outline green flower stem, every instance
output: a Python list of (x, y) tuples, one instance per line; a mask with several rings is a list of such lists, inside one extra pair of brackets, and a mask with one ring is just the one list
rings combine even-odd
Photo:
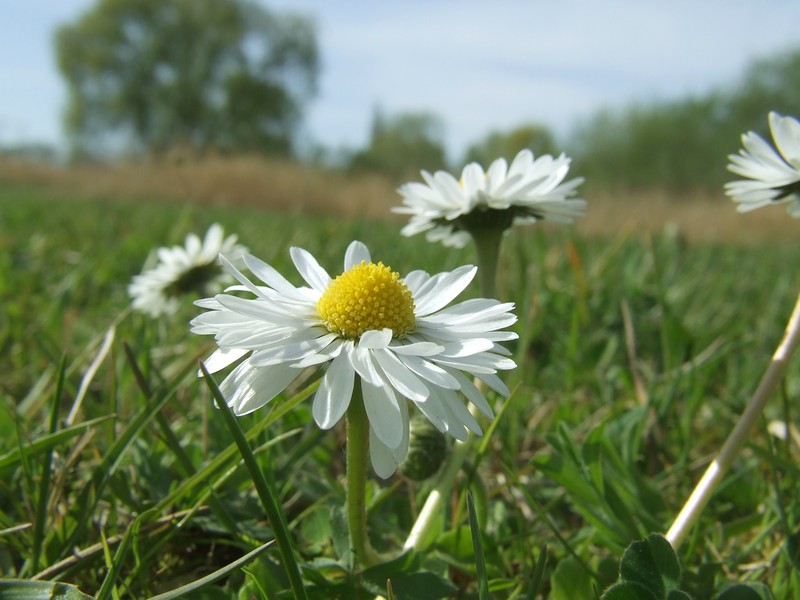
[(379, 562), (380, 558), (369, 542), (366, 521), (366, 483), (369, 459), (369, 425), (359, 384), (357, 381), (346, 415), (347, 426), (346, 443), (347, 479), (347, 514), (352, 546), (357, 560), (362, 566), (367, 567)]
[(700, 514), (716, 486), (738, 454), (755, 422), (760, 415), (767, 400), (785, 373), (789, 360), (800, 343), (800, 294), (796, 303), (784, 333), (783, 338), (773, 355), (765, 373), (734, 429), (729, 435), (719, 453), (709, 466), (665, 536), (675, 549), (680, 545), (688, 532)]
[(480, 293), (483, 298), (495, 298), (496, 290), (497, 270), (501, 245), (504, 229), (500, 227), (472, 230), (472, 236), (476, 246), (478, 261), (478, 273), (480, 285)]
[[(456, 478), (474, 444), (475, 438), (471, 433), (466, 441), (455, 443), (452, 451), (433, 489), (428, 496), (418, 517), (404, 545), (404, 550), (418, 550), (425, 546), (436, 523), (445, 498), (449, 496)], [(473, 228), (471, 233), (476, 246), (478, 258), (478, 270), (481, 296), (485, 298), (495, 298), (497, 270), (502, 239), (505, 227), (499, 227)], [(475, 416), (477, 411), (474, 406), (469, 405), (470, 412)]]

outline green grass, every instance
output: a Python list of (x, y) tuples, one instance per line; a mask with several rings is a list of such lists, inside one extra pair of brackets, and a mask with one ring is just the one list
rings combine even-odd
[[(354, 574), (344, 525), (343, 428), (322, 432), (314, 425), (307, 396), (316, 373), (263, 409), (238, 421), (285, 514), (310, 598), (372, 598), (391, 582), (394, 597), (487, 597), (532, 598), (531, 582), (541, 576), (538, 597), (560, 600), (594, 596), (616, 581), (618, 564), (627, 545), (667, 528), (746, 403), (780, 338), (798, 290), (798, 244), (686, 245), (678, 236), (579, 238), (569, 227), (514, 230), (504, 243), (498, 295), (517, 304), (519, 342), (510, 345), (520, 367), (505, 378), (515, 392), (472, 461), (477, 468), (476, 518), (469, 519), (462, 480), (457, 503), (448, 506), (442, 533), (429, 550)], [(253, 482), (221, 414), (213, 408), (209, 390), (196, 376), (196, 360), (213, 350), (207, 338), (189, 334), (188, 321), (197, 311), (189, 301), (183, 314), (156, 322), (128, 310), (126, 287), (154, 247), (181, 243), (188, 232), (202, 233), (215, 220), (295, 283), (300, 281), (289, 259), (288, 246), (306, 247), (330, 272), (339, 272), (345, 247), (353, 238), (366, 242), (374, 256), (402, 273), (417, 268), (441, 272), (475, 260), (471, 247), (456, 252), (399, 235), (398, 224), (286, 215), (246, 208), (116, 200), (90, 201), (22, 186), (0, 187), (0, 572), (6, 579), (40, 578), (70, 583), (99, 598), (146, 598), (187, 585), (222, 569), (213, 583), (180, 596), (194, 598), (289, 598), (289, 581), (274, 544), (241, 566), (225, 567), (274, 538)], [(794, 360), (782, 387), (679, 554), (685, 589), (696, 598), (711, 598), (734, 581), (768, 585), (775, 598), (794, 598), (800, 586), (798, 547), (800, 513), (798, 448), (766, 433), (769, 419), (797, 423), (798, 369)], [(397, 478), (370, 482), (368, 505), (373, 546), (384, 553), (399, 550), (429, 487)], [(480, 578), (469, 528), (481, 527)], [(74, 422), (64, 423), (81, 395)], [(96, 358), (99, 367), (90, 378), (85, 375)], [(105, 336), (110, 343), (97, 359)]]

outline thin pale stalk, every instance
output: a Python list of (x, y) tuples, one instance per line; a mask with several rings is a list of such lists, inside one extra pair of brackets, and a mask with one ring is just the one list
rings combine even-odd
[(784, 375), (789, 360), (800, 342), (800, 294), (797, 300), (781, 341), (773, 355), (765, 373), (735, 427), (726, 440), (718, 455), (711, 463), (673, 523), (666, 535), (666, 539), (676, 548), (680, 545), (705, 506), (714, 490), (739, 452), (768, 399)]
[(470, 436), (465, 442), (456, 442), (446, 464), (440, 474), (435, 486), (429, 494), (420, 512), (404, 545), (404, 550), (419, 550), (425, 546), (437, 521), (438, 516), (444, 503), (445, 498), (449, 496), (456, 478), (466, 458), (469, 454), (474, 442), (474, 436)]

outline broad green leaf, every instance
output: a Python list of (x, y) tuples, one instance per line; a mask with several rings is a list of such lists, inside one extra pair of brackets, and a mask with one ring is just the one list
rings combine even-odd
[(573, 557), (569, 556), (561, 560), (556, 567), (551, 577), (551, 585), (552, 589), (549, 600), (564, 600), (589, 599), (594, 597), (593, 585), (592, 578), (583, 566)]
[(0, 597), (4, 600), (93, 600), (92, 597), (81, 592), (75, 586), (63, 583), (44, 582), (27, 580), (0, 580)]
[(658, 596), (654, 595), (651, 591), (637, 583), (625, 581), (614, 585), (605, 592), (602, 596), (602, 600), (661, 600)]
[(645, 540), (635, 542), (628, 547), (623, 556), (620, 566), (620, 578), (624, 581), (634, 582), (652, 591), (657, 598), (664, 598), (669, 591), (677, 588), (680, 582), (681, 570), (677, 556), (668, 541), (662, 536), (655, 534), (650, 536)]
[(767, 597), (761, 594), (752, 586), (745, 584), (735, 584), (722, 592), (717, 598), (717, 600), (768, 600)]

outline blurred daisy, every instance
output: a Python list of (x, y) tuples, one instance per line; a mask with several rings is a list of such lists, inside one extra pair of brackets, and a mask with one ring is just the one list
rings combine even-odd
[(499, 229), (504, 231), (513, 225), (545, 220), (568, 223), (585, 213), (585, 200), (573, 197), (584, 178), (577, 178), (564, 182), (571, 161), (563, 154), (556, 158), (546, 154), (536, 159), (530, 150), (521, 150), (508, 167), (505, 158), (496, 159), (485, 172), (478, 163), (470, 163), (463, 169), (460, 180), (445, 171), (438, 171), (432, 175), (426, 171), (421, 172), (425, 183), (413, 182), (402, 185), (398, 190), (403, 199), (403, 206), (393, 208), (394, 212), (411, 215), (410, 221), (401, 232), (408, 237), (425, 231), (428, 241), (440, 241), (447, 246), (463, 247), (476, 232), (486, 229)]
[(373, 263), (366, 245), (353, 241), (346, 250), (343, 273), (332, 279), (308, 251), (291, 248), (292, 262), (309, 287), (295, 287), (270, 266), (249, 254), (243, 260), (251, 272), (266, 285), (256, 285), (221, 256), (225, 268), (242, 284), (235, 289), (252, 292), (254, 299), (222, 294), (195, 303), (208, 311), (191, 320), (193, 333), (214, 335), (219, 347), (205, 363), (210, 373), (216, 372), (247, 356), (222, 382), (220, 389), (237, 416), (261, 408), (288, 386), (307, 367), (326, 364), (326, 370), (312, 403), (312, 415), (321, 429), (331, 429), (347, 411), (356, 386), (359, 382), (369, 426), (370, 459), (377, 475), (387, 479), (407, 455), (409, 443), (408, 399), (439, 429), (463, 441), (470, 431), (480, 434), (480, 427), (460, 397), (459, 393), (490, 418), (493, 410), (469, 376), (474, 376), (499, 393), (507, 396), (509, 391), (496, 372), (516, 366), (499, 342), (518, 338), (514, 332), (500, 331), (516, 322), (512, 304), (489, 299), (472, 299), (447, 307), (473, 279), (476, 269), (470, 265), (432, 276), (417, 269), (403, 279), (381, 262)]
[(725, 191), (738, 205), (738, 212), (747, 212), (770, 204), (790, 202), (787, 211), (792, 217), (800, 217), (800, 122), (792, 117), (785, 117), (773, 111), (769, 115), (769, 122), (775, 148), (754, 132), (750, 131), (742, 136), (743, 148), (736, 154), (729, 155), (730, 164), (727, 166), (730, 171), (747, 179), (725, 183)]
[(134, 277), (128, 288), (133, 308), (154, 317), (166, 314), (174, 314), (180, 306), (182, 297), (190, 293), (194, 295), (209, 295), (220, 291), (234, 279), (222, 268), (218, 260), (219, 253), (223, 253), (237, 260), (248, 250), (237, 242), (237, 235), (224, 236), (222, 227), (216, 223), (209, 228), (202, 242), (196, 234), (189, 234), (186, 238), (184, 246), (162, 247), (157, 250), (158, 263), (153, 267), (145, 269), (142, 273)]

